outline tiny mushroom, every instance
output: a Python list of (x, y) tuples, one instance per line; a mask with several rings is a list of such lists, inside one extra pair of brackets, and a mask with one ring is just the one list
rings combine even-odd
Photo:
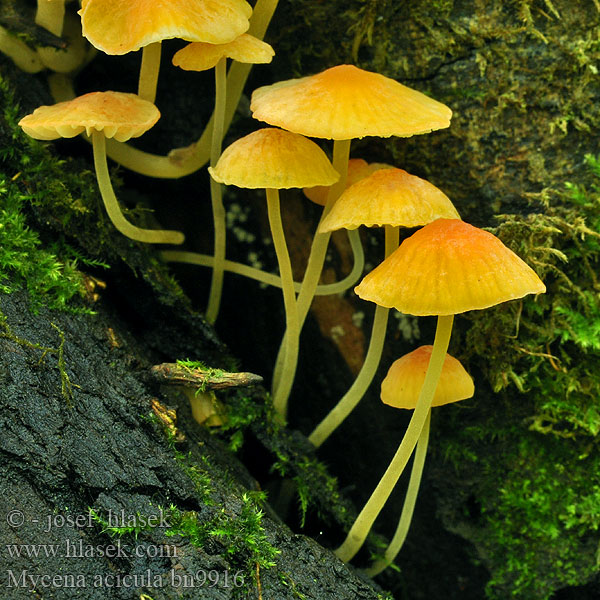
[(279, 204), (279, 189), (308, 187), (316, 185), (331, 185), (339, 178), (325, 154), (315, 143), (300, 135), (274, 128), (266, 128), (254, 132), (235, 142), (225, 150), (214, 168), (209, 168), (210, 175), (220, 183), (253, 189), (266, 188), (269, 221), (280, 271), (286, 318), (286, 327), (290, 332), (286, 342), (281, 384), (273, 383), (273, 403), (278, 413), (285, 419), (287, 410), (287, 399), (292, 386), (297, 362), (299, 335), (299, 320), (291, 266), (282, 225)]
[[(242, 63), (270, 63), (275, 53), (270, 45), (249, 34), (243, 34), (230, 42), (223, 44), (212, 44), (200, 42), (192, 42), (176, 53), (172, 61), (174, 65), (188, 71), (201, 71), (215, 68), (215, 102), (210, 159), (210, 166), (214, 168), (220, 155), (224, 131), (226, 100), (226, 59), (230, 58)], [(211, 178), (210, 182), (214, 232), (214, 257), (211, 286), (206, 314), (206, 318), (209, 323), (215, 323), (219, 311), (225, 266), (226, 230), (226, 213), (222, 201), (221, 185)]]
[(61, 137), (68, 138), (74, 137), (84, 132), (92, 138), (95, 168), (99, 188), (108, 214), (113, 224), (123, 235), (138, 241), (154, 243), (181, 244), (185, 238), (182, 233), (175, 231), (142, 229), (131, 224), (122, 213), (112, 187), (106, 161), (105, 138), (113, 138), (119, 141), (126, 141), (133, 137), (139, 137), (154, 125), (160, 116), (158, 109), (151, 103), (140, 98), (134, 94), (108, 91), (89, 93), (71, 100), (53, 105), (39, 107), (33, 113), (22, 118), (19, 123), (25, 133), (36, 139), (43, 140), (53, 140)]
[[(415, 409), (424, 381), (431, 356), (432, 346), (425, 345), (401, 357), (392, 364), (381, 385), (381, 399), (384, 403), (396, 408)], [(376, 560), (367, 570), (367, 574), (372, 577), (380, 573), (393, 562), (405, 541), (412, 518), (423, 470), (429, 437), (430, 416), (429, 414), (418, 440), (405, 499), (396, 531), (383, 557)], [(475, 391), (473, 381), (459, 361), (447, 353), (432, 403), (432, 407), (461, 401), (472, 397)]]

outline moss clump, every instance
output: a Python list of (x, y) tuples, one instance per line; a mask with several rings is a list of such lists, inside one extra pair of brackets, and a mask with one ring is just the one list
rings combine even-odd
[(580, 185), (567, 185), (565, 190), (550, 193), (543, 198), (543, 213), (501, 216), (496, 233), (540, 273), (549, 290), (546, 294), (467, 315), (472, 323), (465, 336), (465, 357), (486, 376), (496, 394), (492, 402), (479, 401), (468, 411), (448, 411), (440, 416), (447, 421), (441, 428), (457, 432), (451, 437), (445, 435), (441, 445), (445, 458), (453, 462), (460, 477), (472, 481), (462, 491), (479, 510), (467, 518), (455, 508), (448, 508), (453, 526), (475, 543), (492, 575), (487, 591), (490, 598), (505, 598), (507, 594), (539, 600), (548, 599), (557, 588), (583, 584), (597, 573), (597, 531), (600, 524), (600, 458), (598, 436), (600, 429), (600, 341), (600, 287), (597, 275), (600, 262), (600, 158), (586, 156), (587, 171)]
[(529, 418), (530, 429), (560, 437), (595, 436), (600, 430), (600, 381), (597, 375), (600, 371), (600, 285), (597, 274), (600, 261), (600, 160), (588, 154), (589, 185), (568, 185), (555, 201), (546, 200), (545, 212), (527, 216), (503, 215), (497, 231), (498, 236), (536, 269), (548, 286), (548, 294), (506, 305), (496, 310), (476, 313), (472, 316), (473, 324), (467, 336), (469, 354), (485, 357), (481, 365), (496, 392), (513, 385), (521, 391), (527, 391), (535, 410)]

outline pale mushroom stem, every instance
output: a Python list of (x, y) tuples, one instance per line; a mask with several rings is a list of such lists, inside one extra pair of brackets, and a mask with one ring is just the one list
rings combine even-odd
[(37, 25), (42, 27), (59, 38), (62, 34), (65, 11), (65, 0), (38, 0), (35, 21)]
[(292, 269), (281, 220), (279, 196), (278, 190), (268, 188), (266, 191), (269, 221), (274, 245), (278, 261), (281, 278), (286, 320), (286, 329), (291, 334), (286, 338), (285, 358), (282, 368), (282, 384), (273, 390), (273, 404), (277, 413), (285, 420), (287, 411), (287, 401), (293, 382), (297, 362), (299, 338), (299, 323)]
[[(214, 259), (210, 291), (206, 314), (206, 318), (209, 323), (214, 324), (218, 316), (221, 299), (224, 275), (224, 266), (226, 246), (226, 212), (222, 200), (222, 185), (210, 177), (211, 200), (214, 228), (214, 244), (213, 249)], [(226, 58), (222, 57), (215, 67), (215, 103), (211, 149), (210, 166), (214, 168), (220, 156), (224, 132), (225, 106), (227, 90), (226, 81)]]
[[(364, 362), (354, 382), (346, 393), (309, 436), (309, 440), (318, 448), (345, 419), (358, 404), (371, 384), (377, 370), (381, 357), (386, 332), (389, 313), (389, 309), (378, 305), (375, 309), (375, 313), (370, 341)], [(385, 257), (387, 258), (399, 246), (399, 228), (385, 225)]]
[(184, 239), (183, 233), (177, 231), (141, 229), (128, 222), (121, 211), (113, 189), (107, 165), (105, 149), (105, 135), (99, 131), (93, 131), (92, 136), (94, 162), (98, 186), (108, 215), (115, 228), (124, 235), (134, 240), (148, 243), (179, 244), (183, 243)]
[(422, 476), (428, 446), (430, 427), (431, 411), (430, 411), (419, 437), (413, 460), (410, 478), (401, 514), (396, 531), (388, 547), (385, 552), (384, 557), (375, 561), (365, 572), (370, 577), (376, 576), (392, 564), (402, 547), (405, 541), (412, 519)]
[[(301, 288), (297, 300), (299, 324), (298, 337), (299, 335), (313, 299), (321, 274), (331, 233), (320, 233), (316, 232), (313, 239), (307, 266)], [(351, 140), (335, 140), (333, 146), (333, 167), (340, 175), (340, 179), (329, 188), (327, 199), (319, 224), (329, 212), (345, 188)], [(284, 353), (288, 343), (287, 338), (290, 334), (286, 331), (278, 352), (273, 377), (273, 386), (276, 390), (281, 383), (291, 390), (291, 384), (283, 382), (282, 369), (285, 357)], [(287, 404), (287, 397), (284, 402)]]
[(436, 333), (430, 360), (425, 378), (414, 412), (398, 449), (391, 462), (371, 496), (361, 511), (343, 543), (334, 553), (345, 562), (351, 560), (361, 547), (365, 540), (372, 526), (392, 491), (404, 469), (417, 442), (429, 413), (448, 347), (453, 323), (453, 315), (438, 317)]
[[(151, 177), (172, 179), (189, 175), (197, 171), (205, 165), (209, 159), (212, 134), (212, 117), (200, 138), (191, 146), (174, 150), (165, 156), (157, 155), (139, 150), (124, 143), (109, 138), (107, 145), (108, 156), (122, 166), (137, 173)], [(229, 128), (252, 66), (251, 64), (234, 62), (230, 68), (227, 77), (227, 98), (225, 112), (225, 131)], [(248, 32), (259, 39), (263, 38), (278, 3), (278, 0), (257, 0), (251, 18)], [(71, 78), (64, 76), (51, 76), (49, 80), (51, 92), (56, 102), (73, 99), (75, 95)]]
[(37, 73), (41, 71), (45, 68), (41, 60), (36, 51), (31, 49), (21, 40), (4, 28), (0, 26), (0, 52), (10, 58), (19, 69), (27, 73)]
[(160, 68), (161, 52), (161, 42), (159, 41), (143, 47), (142, 52), (142, 57), (139, 76), (138, 87), (138, 96), (147, 101), (154, 103), (156, 98), (157, 86)]
[[(350, 273), (340, 281), (329, 284), (322, 284), (316, 287), (315, 295), (323, 296), (341, 293), (354, 285), (361, 276), (364, 266), (364, 253), (361, 241), (356, 230), (348, 232), (351, 246), (354, 256), (354, 264)], [(281, 277), (241, 263), (224, 259), (224, 270), (255, 280), (263, 284), (281, 288)], [(212, 267), (214, 263), (214, 256), (187, 251), (173, 250), (166, 250), (161, 252), (162, 259), (168, 262), (177, 262), (193, 264), (200, 266)], [(294, 282), (294, 292), (299, 292), (302, 282)]]

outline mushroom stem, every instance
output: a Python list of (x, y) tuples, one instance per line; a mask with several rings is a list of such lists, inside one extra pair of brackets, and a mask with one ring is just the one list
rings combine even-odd
[(142, 57), (139, 75), (138, 88), (138, 95), (143, 99), (153, 103), (155, 102), (158, 79), (160, 68), (161, 50), (162, 46), (160, 40), (143, 47), (142, 52)]
[[(299, 336), (314, 296), (322, 270), (331, 233), (320, 233), (316, 232), (313, 239), (307, 266), (301, 288), (297, 300), (299, 324), (298, 335)], [(329, 212), (337, 199), (345, 188), (351, 140), (335, 140), (333, 146), (333, 167), (340, 175), (340, 179), (329, 188), (326, 205), (325, 206), (319, 224)], [(284, 362), (284, 351), (288, 344), (287, 337), (292, 334), (286, 331), (277, 356), (273, 377), (273, 385), (276, 390), (282, 380), (282, 366)], [(291, 385), (285, 384), (291, 390)], [(287, 403), (287, 399), (281, 401)]]
[(18, 68), (24, 72), (33, 74), (42, 71), (45, 67), (35, 50), (33, 50), (22, 41), (3, 27), (0, 26), (0, 51), (11, 59)]
[(37, 25), (42, 27), (56, 36), (61, 38), (65, 12), (65, 0), (37, 0), (37, 8), (35, 22)]
[(401, 514), (396, 531), (382, 559), (376, 560), (365, 572), (369, 577), (373, 577), (377, 575), (387, 568), (395, 559), (403, 545), (406, 538), (411, 523), (422, 476), (428, 446), (430, 427), (431, 411), (430, 411), (419, 437), (413, 460), (410, 478)]
[[(151, 177), (172, 179), (190, 175), (204, 166), (209, 161), (212, 132), (212, 116), (201, 137), (189, 147), (174, 149), (165, 156), (148, 153), (113, 139), (107, 140), (106, 149), (109, 157), (122, 166), (137, 173)], [(233, 62), (227, 75), (227, 97), (225, 115), (224, 132), (229, 128), (252, 66), (251, 64)], [(277, 0), (257, 0), (250, 21), (249, 33), (260, 39), (263, 38), (278, 3)], [(71, 80), (65, 76), (49, 78), (51, 92), (56, 102), (74, 99), (75, 95)]]
[(116, 229), (126, 236), (134, 240), (148, 243), (181, 244), (184, 240), (184, 235), (177, 231), (140, 229), (127, 221), (121, 211), (113, 189), (108, 170), (105, 149), (105, 137), (102, 132), (94, 131), (92, 135), (94, 162), (98, 186), (108, 215)]
[[(206, 314), (206, 318), (209, 323), (214, 324), (219, 312), (223, 284), (226, 243), (226, 212), (222, 200), (222, 185), (210, 177), (211, 200), (214, 228), (214, 259), (211, 284)], [(215, 104), (211, 148), (210, 166), (214, 168), (220, 156), (224, 132), (225, 106), (227, 90), (226, 81), (226, 58), (222, 57), (215, 67)]]
[(371, 496), (361, 511), (343, 543), (334, 553), (345, 562), (351, 560), (361, 547), (375, 521), (403, 471), (418, 440), (429, 413), (448, 347), (453, 323), (453, 315), (439, 315), (438, 319), (436, 333), (430, 360), (425, 378), (414, 412), (398, 449), (391, 462)]
[[(309, 440), (318, 448), (344, 420), (358, 404), (368, 389), (378, 368), (385, 338), (389, 313), (389, 309), (381, 306), (376, 305), (370, 341), (364, 362), (354, 382), (346, 393), (309, 436)], [(385, 225), (385, 257), (387, 258), (399, 246), (399, 228)]]
[[(357, 231), (353, 230), (348, 232), (351, 245), (355, 258), (353, 269), (346, 277), (339, 281), (329, 284), (322, 284), (316, 287), (315, 295), (323, 296), (342, 293), (357, 282), (363, 270), (364, 262), (364, 252)], [(241, 263), (224, 259), (224, 270), (258, 281), (263, 284), (281, 288), (281, 277)], [(212, 267), (214, 263), (214, 256), (185, 251), (175, 250), (166, 250), (161, 252), (161, 257), (168, 262), (177, 262), (193, 264), (200, 266)], [(294, 292), (299, 292), (302, 282), (294, 282)]]
[(286, 339), (285, 358), (283, 362), (281, 384), (272, 388), (273, 403), (275, 410), (285, 420), (287, 412), (287, 401), (293, 382), (297, 361), (299, 341), (299, 323), (291, 264), (284, 235), (280, 211), (279, 192), (275, 189), (268, 188), (266, 192), (269, 221), (280, 272), (286, 319), (286, 331), (290, 331)]
[(181, 386), (182, 392), (189, 399), (192, 416), (197, 423), (204, 426), (218, 426), (225, 424), (225, 411), (223, 405), (217, 399), (213, 391), (204, 391), (186, 386)]

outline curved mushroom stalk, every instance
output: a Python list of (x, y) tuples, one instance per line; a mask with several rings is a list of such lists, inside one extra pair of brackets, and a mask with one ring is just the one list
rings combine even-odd
[(108, 216), (117, 230), (130, 239), (146, 243), (170, 244), (181, 245), (185, 238), (184, 234), (178, 231), (160, 230), (152, 230), (140, 228), (129, 222), (122, 213), (113, 189), (107, 165), (105, 149), (105, 137), (102, 132), (94, 131), (92, 136), (95, 170), (99, 188)]
[[(313, 239), (306, 269), (300, 291), (297, 300), (297, 306), (299, 318), (299, 330), (297, 335), (299, 336), (316, 291), (324, 263), (331, 234), (330, 232), (322, 233), (317, 232)], [(340, 179), (329, 189), (327, 202), (321, 217), (321, 221), (325, 218), (333, 205), (344, 189), (346, 180), (351, 140), (335, 140), (333, 147), (333, 167), (340, 175)], [(282, 383), (283, 372), (283, 365), (285, 361), (285, 349), (288, 343), (286, 337), (291, 334), (286, 331), (281, 343), (274, 368), (273, 379), (274, 390)], [(287, 404), (287, 397), (284, 402)], [(290, 372), (288, 368), (288, 377)]]
[(414, 511), (423, 471), (428, 445), (430, 429), (431, 411), (430, 411), (417, 443), (409, 482), (400, 518), (394, 535), (382, 558), (375, 561), (365, 572), (370, 577), (375, 577), (392, 564), (402, 547), (406, 539)]
[[(355, 261), (351, 272), (341, 280), (330, 284), (322, 284), (317, 287), (315, 295), (324, 296), (342, 293), (354, 285), (362, 274), (364, 262), (364, 255), (361, 241), (356, 231), (351, 231), (349, 237), (352, 249), (355, 257)], [(225, 259), (224, 264), (224, 270), (255, 280), (263, 284), (275, 287), (282, 288), (281, 277), (238, 262)], [(208, 267), (214, 267), (214, 256), (187, 251), (173, 250), (166, 250), (161, 253), (161, 257), (168, 262), (178, 262)], [(298, 294), (302, 282), (294, 282), (294, 290)]]
[[(309, 436), (309, 440), (318, 448), (324, 443), (335, 429), (339, 426), (358, 404), (368, 389), (378, 368), (384, 344), (389, 314), (389, 309), (381, 306), (376, 306), (370, 341), (366, 356), (360, 371), (352, 386)], [(389, 256), (398, 247), (399, 233), (398, 227), (385, 226), (385, 256)]]
[(345, 540), (335, 553), (341, 560), (346, 562), (352, 559), (364, 542), (375, 521), (402, 473), (417, 443), (428, 417), (437, 385), (440, 378), (451, 334), (453, 321), (453, 315), (439, 317), (431, 357), (423, 385), (412, 417), (397, 451), (380, 481), (351, 528)]

